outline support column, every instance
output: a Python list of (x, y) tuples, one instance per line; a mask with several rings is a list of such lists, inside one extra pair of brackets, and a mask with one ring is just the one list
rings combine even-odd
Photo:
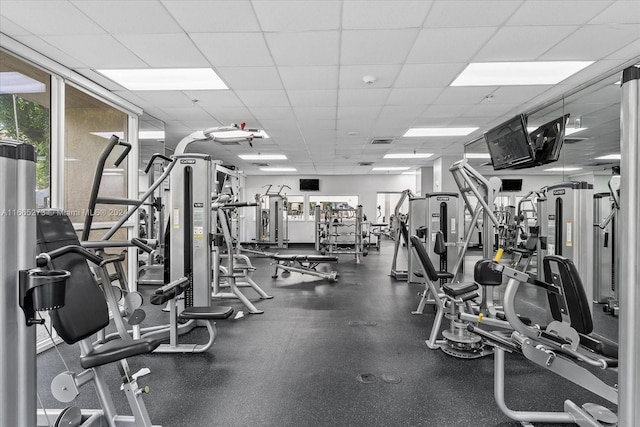
[[(439, 158), (434, 161), (433, 172), (433, 188), (432, 192), (441, 192), (460, 193), (452, 174), (450, 173), (449, 168), (456, 162), (463, 158), (463, 154), (461, 152), (460, 156), (444, 156)], [(423, 194), (428, 193), (423, 190)]]
[(419, 176), (420, 178), (419, 194), (423, 196), (430, 193), (434, 192), (434, 166), (428, 167), (421, 167)]
[(640, 229), (640, 174), (638, 170), (640, 163), (640, 86), (640, 68), (630, 67), (623, 71), (622, 82), (621, 115), (621, 173), (620, 228), (625, 231), (621, 236), (620, 266), (621, 276), (619, 291), (620, 306), (619, 333), (620, 356), (618, 379), (620, 390), (618, 412), (620, 426), (633, 426), (640, 418), (640, 406), (637, 401), (640, 394), (640, 309), (640, 291), (639, 284), (640, 272), (638, 260), (640, 256), (640, 240), (638, 236)]

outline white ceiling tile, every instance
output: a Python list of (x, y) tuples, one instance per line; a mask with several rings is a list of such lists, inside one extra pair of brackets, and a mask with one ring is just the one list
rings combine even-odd
[(282, 66), (278, 68), (284, 86), (287, 90), (306, 89), (337, 89), (338, 85), (338, 65), (333, 66)]
[(385, 105), (427, 105), (433, 103), (442, 90), (441, 88), (392, 88)]
[(492, 94), (492, 102), (503, 104), (506, 103), (522, 103), (527, 102), (540, 95), (554, 86), (548, 85), (537, 85), (535, 86), (509, 86), (497, 88)]
[(393, 87), (439, 88), (448, 87), (451, 83), (465, 67), (467, 63), (454, 63), (450, 64), (407, 64), (403, 66)]
[(338, 106), (338, 118), (346, 120), (367, 120), (374, 121), (378, 115), (381, 109), (381, 106), (359, 106), (355, 107), (351, 106)]
[(64, 51), (88, 66), (95, 69), (108, 68), (138, 68), (147, 67), (147, 64), (133, 53), (123, 44), (110, 35), (92, 35), (90, 34), (79, 37), (70, 35), (56, 36), (43, 36), (42, 39), (54, 46)]
[(414, 28), (422, 26), (424, 20), (432, 2), (427, 1), (347, 1), (343, 3), (342, 24), (342, 29), (387, 29)]
[(192, 107), (163, 107), (162, 110), (175, 120), (179, 121), (186, 120), (202, 120), (213, 119), (206, 111), (199, 107), (194, 106)]
[(88, 65), (48, 43), (38, 36), (15, 36), (14, 38), (21, 43), (37, 52), (58, 62), (70, 68), (86, 68)]
[(611, 3), (610, 1), (568, 1), (564, 0), (560, 1), (556, 0), (534, 1), (529, 0), (524, 2), (520, 8), (510, 17), (506, 24), (510, 26), (525, 26), (530, 25), (539, 26), (566, 25), (582, 25), (588, 22)]
[(86, 1), (72, 1), (74, 5), (111, 34), (147, 34), (176, 33), (182, 30), (160, 2), (140, 0), (114, 1)]
[(340, 58), (341, 64), (353, 65), (370, 64), (399, 64), (403, 63), (413, 45), (419, 30), (415, 29), (403, 29), (399, 30), (346, 30), (342, 32)]
[(473, 59), (476, 62), (503, 61), (528, 61), (537, 59), (564, 38), (576, 30), (579, 27), (571, 26), (556, 26), (552, 27), (532, 26), (521, 26), (519, 27), (503, 27), (489, 40)]
[(119, 91), (120, 96), (132, 95), (135, 96), (132, 92), (126, 91), (123, 87), (102, 75), (92, 69), (88, 68), (74, 68), (75, 72), (98, 84), (108, 90), (113, 91), (111, 92)]
[(205, 110), (212, 116), (222, 123), (226, 125), (233, 123), (239, 123), (252, 121), (253, 117), (248, 109), (244, 107), (219, 107), (211, 106), (209, 107), (201, 107)]
[(422, 29), (407, 59), (407, 63), (433, 63), (466, 62), (470, 61), (473, 57), (491, 37), (497, 29), (493, 27), (478, 27), (474, 28), (454, 28)]
[(293, 66), (312, 65), (337, 65), (339, 60), (339, 43), (340, 35), (338, 31), (312, 32), (294, 33), (266, 33), (265, 36), (270, 50), (276, 65), (281, 66), (289, 65)]
[(629, 58), (633, 58), (637, 57), (640, 50), (640, 39), (637, 39), (621, 49), (616, 51), (609, 55), (606, 59), (615, 59), (628, 60)]
[(461, 115), (465, 116), (492, 117), (499, 117), (504, 116), (504, 121), (513, 116), (524, 113), (520, 104), (508, 104), (486, 103), (471, 106)]
[(337, 90), (291, 90), (287, 92), (292, 106), (297, 107), (317, 107), (326, 106), (333, 107), (337, 106)]
[(237, 90), (260, 90), (283, 89), (282, 84), (276, 67), (217, 67), (216, 70), (219, 76), (223, 79), (230, 89)]
[(43, 0), (21, 1), (3, 0), (0, 9), (2, 15), (35, 35), (72, 35), (103, 34), (107, 32), (99, 27), (90, 19), (70, 3), (66, 1), (52, 0)]
[(305, 1), (301, 2), (281, 1), (269, 0), (271, 1), (254, 1), (253, 6), (263, 31), (268, 32), (288, 32), (322, 30), (335, 30), (339, 28), (340, 24), (340, 18), (341, 2), (337, 1)]
[(243, 104), (236, 94), (230, 90), (201, 90), (199, 91), (184, 91), (184, 94), (191, 100), (197, 100), (198, 105), (205, 107), (242, 107)]
[(394, 122), (401, 122), (405, 123), (414, 120), (418, 117), (425, 111), (425, 107), (421, 105), (411, 105), (409, 106), (387, 106), (383, 107), (380, 113), (378, 120), (384, 120)]
[(436, 104), (428, 107), (422, 115), (423, 117), (442, 118), (448, 118), (457, 117), (463, 114), (468, 108), (467, 106), (455, 105), (442, 105)]
[(638, 23), (640, 14), (640, 3), (636, 0), (632, 0), (630, 1), (616, 1), (611, 4), (612, 5), (600, 13), (590, 22), (596, 24), (632, 23)]
[[(300, 129), (303, 133), (314, 132), (318, 130), (332, 130), (332, 131), (336, 129), (336, 122), (335, 118), (331, 119), (320, 119), (307, 117), (307, 118), (298, 119), (298, 125)], [(291, 127), (295, 126), (292, 122)]]
[(211, 33), (207, 34), (191, 33), (189, 35), (199, 49), (207, 58), (213, 67), (232, 66), (272, 66), (273, 62), (268, 48), (261, 33)]
[(275, 118), (271, 118), (269, 119), (265, 119), (259, 120), (264, 129), (269, 133), (269, 131), (278, 133), (278, 131), (283, 138), (288, 134), (293, 135), (300, 133), (295, 130), (291, 130), (296, 127), (296, 122), (287, 119)]
[(500, 26), (509, 18), (522, 2), (518, 1), (484, 1), (471, 0), (469, 1), (436, 1), (430, 11), (425, 22), (425, 27), (429, 28), (452, 27), (458, 28), (484, 26)]
[(200, 52), (189, 38), (184, 34), (126, 34), (122, 35), (116, 35), (116, 38), (150, 66), (158, 68), (165, 68), (174, 67), (179, 68), (202, 67), (209, 67), (208, 61)]
[(336, 119), (337, 109), (336, 107), (295, 107), (295, 116), (299, 118), (306, 118), (329, 119)]
[(182, 92), (178, 91), (136, 91), (135, 94), (138, 98), (157, 106), (165, 110), (165, 108), (176, 107), (182, 108), (193, 107), (191, 99)]
[(338, 106), (372, 106), (383, 107), (391, 89), (382, 89), (364, 88), (362, 89), (341, 89), (338, 94)]
[(260, 27), (254, 12), (250, 1), (239, 0), (223, 1), (182, 0), (170, 1), (163, 0), (163, 3), (185, 32), (203, 33), (220, 32), (247, 32), (260, 31)]
[(268, 119), (278, 119), (292, 121), (295, 119), (294, 113), (292, 107), (251, 107), (250, 110), (254, 117), (259, 120)]
[(640, 13), (637, 18), (639, 23), (633, 24), (605, 25), (588, 25), (581, 28), (569, 36), (543, 55), (541, 59), (552, 60), (595, 60), (603, 58), (611, 54), (635, 40), (640, 39)]
[(0, 16), (0, 27), (3, 33), (9, 36), (19, 36), (30, 35), (30, 32), (24, 28), (16, 24), (4, 16)]
[(374, 64), (372, 65), (341, 65), (339, 82), (340, 88), (356, 89), (360, 89), (366, 86), (366, 83), (362, 81), (364, 76), (372, 76), (377, 79), (372, 85), (377, 88), (387, 88), (392, 86), (400, 71), (402, 65), (382, 65)]
[(241, 100), (249, 107), (265, 107), (269, 106), (280, 107), (286, 107), (290, 105), (285, 90), (262, 90), (248, 91), (242, 90), (244, 91), (236, 91), (236, 93)]
[(485, 97), (490, 95), (498, 88), (492, 87), (482, 86), (484, 87), (449, 87), (444, 89), (439, 97), (437, 98), (436, 103), (440, 105), (470, 105), (477, 104), (483, 101)]

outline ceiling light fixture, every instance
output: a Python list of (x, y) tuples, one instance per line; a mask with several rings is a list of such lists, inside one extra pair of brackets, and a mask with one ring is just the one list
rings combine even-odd
[(597, 160), (621, 160), (621, 154), (608, 154), (610, 155), (606, 155), (594, 158)]
[(270, 172), (294, 172), (298, 170), (296, 168), (286, 167), (261, 167), (260, 169), (261, 171)]
[(386, 159), (407, 159), (424, 158), (428, 158), (434, 155), (432, 154), (434, 153), (395, 153), (391, 154), (385, 154), (383, 158)]
[(449, 86), (499, 86), (522, 85), (549, 85), (556, 84), (592, 64), (594, 61), (537, 61), (533, 62), (500, 62), (470, 63)]
[(280, 154), (240, 154), (242, 155), (238, 155), (238, 157), (244, 160), (285, 160), (287, 159), (286, 155)]
[(468, 135), (478, 129), (477, 127), (467, 127), (463, 128), (410, 128), (402, 137), (419, 137), (442, 136), (464, 136)]
[(222, 90), (229, 89), (212, 68), (181, 68), (179, 69), (106, 69), (96, 70), (101, 74), (126, 88), (130, 90), (146, 91), (153, 90)]
[(579, 167), (556, 167), (552, 168), (544, 169), (544, 171), (551, 172), (564, 172), (581, 170), (583, 168)]
[(374, 171), (405, 171), (411, 168), (409, 167), (375, 167), (371, 169)]
[(489, 159), (491, 158), (489, 153), (465, 153), (464, 156), (465, 158), (470, 159)]
[(4, 71), (0, 73), (0, 94), (38, 93), (45, 92), (46, 88), (45, 84), (21, 73), (13, 71)]

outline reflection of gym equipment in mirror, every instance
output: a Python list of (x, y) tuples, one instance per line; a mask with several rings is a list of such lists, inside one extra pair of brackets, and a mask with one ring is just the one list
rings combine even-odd
[(620, 232), (619, 221), (620, 201), (619, 197), (620, 187), (620, 174), (614, 176), (608, 181), (609, 192), (594, 194), (594, 264), (594, 302), (603, 304), (603, 310), (615, 316), (618, 316), (619, 308), (620, 264)]
[(407, 280), (409, 276), (408, 267), (410, 254), (407, 249), (406, 258), (406, 269), (401, 268), (398, 262), (402, 246), (409, 248), (409, 234), (408, 227), (409, 215), (401, 212), (404, 203), (416, 196), (410, 189), (406, 189), (402, 193), (394, 209), (393, 217), (390, 220), (391, 228), (390, 232), (393, 237), (394, 243), (394, 253), (393, 255), (390, 276), (397, 280)]
[(316, 204), (315, 209), (316, 249), (323, 255), (327, 254), (330, 256), (345, 254), (351, 254), (355, 256), (356, 263), (360, 263), (362, 256), (368, 256), (368, 249), (365, 245), (365, 239), (368, 234), (368, 226), (366, 218), (363, 213), (363, 208), (360, 204), (356, 208), (348, 207), (338, 207), (331, 204), (325, 206), (321, 211), (321, 204)]
[(286, 194), (282, 194), (285, 188), (290, 189), (292, 188), (286, 185), (279, 185), (277, 191), (272, 191), (273, 185), (269, 184), (262, 187), (267, 188), (264, 194), (256, 194), (255, 198), (256, 204), (256, 244), (259, 246), (267, 246), (279, 248), (284, 248), (288, 247), (288, 204)]

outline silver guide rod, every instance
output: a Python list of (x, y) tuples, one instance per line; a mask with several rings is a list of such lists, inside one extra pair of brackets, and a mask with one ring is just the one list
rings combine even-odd
[(640, 215), (640, 175), (639, 171), (640, 161), (640, 86), (640, 68), (630, 67), (623, 71), (622, 78), (621, 113), (621, 166), (620, 229), (626, 231), (621, 236), (620, 266), (621, 276), (620, 284), (619, 357), (619, 384), (620, 388), (618, 413), (620, 426), (634, 426), (640, 418), (640, 406), (637, 401), (640, 394), (640, 309), (639, 268), (640, 248), (639, 229)]

